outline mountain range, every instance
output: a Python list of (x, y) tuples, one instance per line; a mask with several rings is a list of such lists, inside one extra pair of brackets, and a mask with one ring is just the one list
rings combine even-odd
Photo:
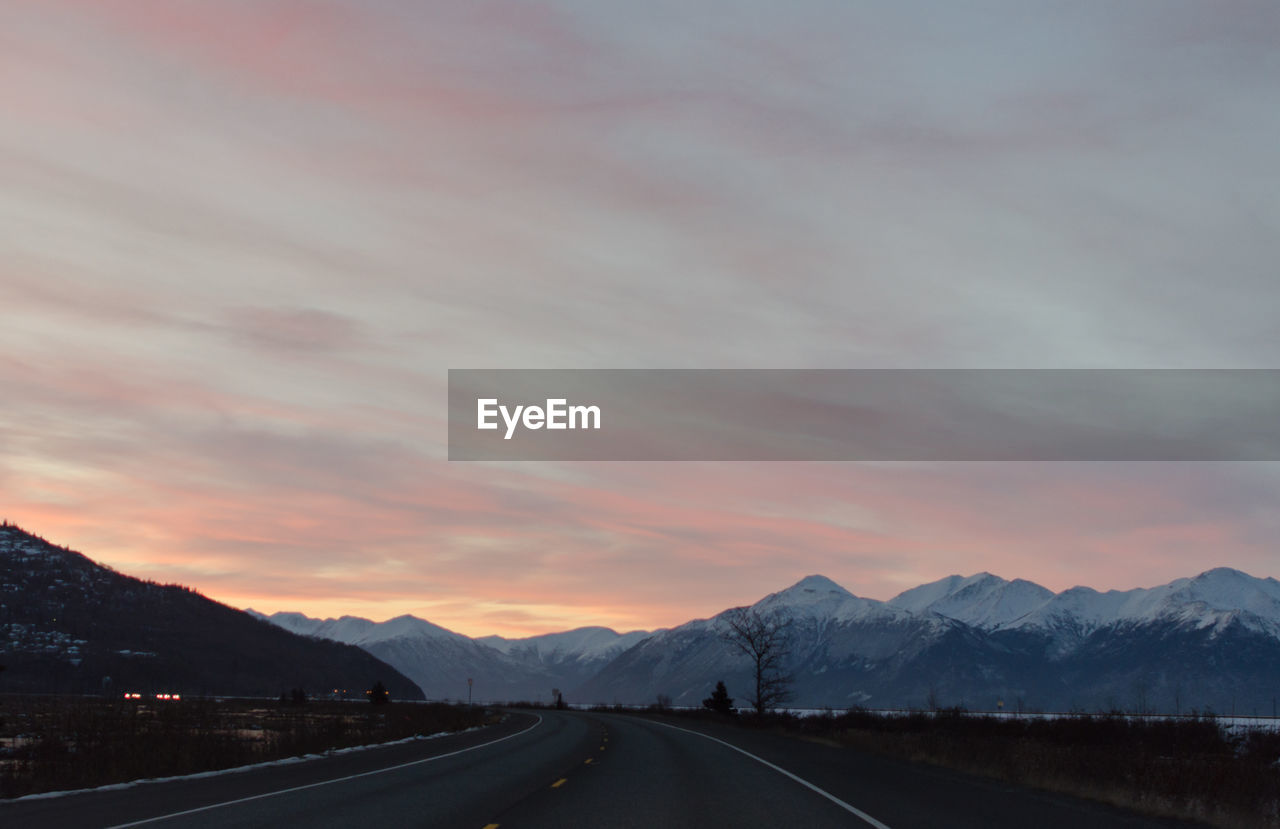
[[(750, 606), (762, 614), (789, 617), (795, 706), (963, 706), (983, 709), (1201, 711), (1272, 714), (1280, 687), (1280, 582), (1223, 567), (1152, 588), (1102, 592), (1079, 586), (1057, 593), (1023, 579), (1006, 580), (988, 573), (949, 577), (905, 591), (887, 602), (858, 597), (824, 576), (813, 575)], [(471, 677), (479, 699), (548, 699), (551, 687), (565, 689), (569, 699), (581, 702), (643, 704), (668, 695), (676, 704), (697, 705), (720, 679), (743, 694), (749, 686), (750, 664), (723, 641), (724, 613), (666, 630), (620, 634), (600, 627), (517, 640), (489, 637), (471, 639), (408, 615), (382, 623), (353, 618), (320, 620), (284, 613), (265, 618), (294, 631), (360, 645), (412, 677), (432, 697), (461, 698)]]
[(249, 613), (298, 634), (335, 640), (362, 648), (390, 664), (398, 666), (431, 698), (466, 699), (470, 690), (476, 700), (550, 700), (554, 688), (565, 691), (581, 686), (621, 653), (649, 635), (645, 630), (621, 634), (605, 627), (591, 627), (521, 639), (507, 639), (495, 636), (472, 639), (413, 616), (401, 616), (379, 623), (353, 616), (322, 620), (287, 612), (266, 616), (249, 609)]
[[(743, 703), (751, 665), (724, 641), (725, 612), (663, 630), (620, 633), (598, 626), (519, 639), (491, 636), (473, 639), (410, 615), (379, 622), (353, 617), (319, 620), (296, 613), (259, 614), (230, 608), (187, 589), (127, 577), (10, 525), (0, 526), (0, 666), (0, 690), (98, 692), (108, 688), (272, 696), (294, 686), (321, 693), (333, 688), (362, 689), (380, 678), (400, 697), (487, 701), (546, 700), (559, 688), (571, 702), (649, 704), (661, 695), (683, 705), (697, 705), (721, 679)], [(887, 601), (858, 597), (821, 575), (810, 576), (751, 605), (758, 613), (790, 619), (789, 671), (797, 707), (885, 707), (961, 706), (978, 709), (1192, 711), (1273, 714), (1280, 692), (1280, 582), (1222, 567), (1151, 588), (1101, 592), (1082, 586), (1056, 593), (1031, 582), (986, 574), (954, 575), (906, 591)]]

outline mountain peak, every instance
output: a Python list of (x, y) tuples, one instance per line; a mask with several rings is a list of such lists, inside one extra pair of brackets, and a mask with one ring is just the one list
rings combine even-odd
[(836, 582), (822, 575), (815, 574), (807, 576), (782, 592), (787, 593), (797, 592), (802, 593), (823, 593), (834, 592), (846, 595), (853, 595)]
[(1009, 581), (985, 571), (966, 577), (955, 574), (906, 591), (888, 601), (888, 605), (917, 613), (933, 613), (979, 627), (991, 629), (1009, 623), (1036, 609), (1052, 598), (1054, 594), (1042, 586), (1020, 579)]
[(862, 601), (834, 581), (824, 576), (815, 574), (805, 577), (787, 589), (769, 595), (756, 603), (755, 607), (767, 610), (785, 609), (789, 613), (800, 613), (807, 616), (816, 614), (820, 615), (834, 611), (838, 608)]
[(1221, 566), (1204, 571), (1193, 578), (1193, 581), (1219, 581), (1217, 580), (1246, 581), (1251, 582), (1260, 580), (1244, 572), (1231, 567)]
[(1182, 599), (1202, 603), (1207, 607), (1222, 611), (1239, 609), (1249, 611), (1273, 619), (1280, 620), (1280, 583), (1273, 578), (1259, 578), (1229, 567), (1218, 567), (1204, 572), (1188, 580), (1171, 583), (1172, 593)]
[(369, 630), (369, 639), (374, 640), (381, 640), (409, 636), (424, 636), (450, 638), (455, 638), (461, 635), (433, 623), (410, 614), (404, 614), (388, 620), (380, 624), (376, 624)]

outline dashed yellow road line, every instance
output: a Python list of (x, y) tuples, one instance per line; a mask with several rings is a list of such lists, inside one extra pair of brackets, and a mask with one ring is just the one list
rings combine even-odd
[(593, 758), (588, 758), (585, 760), (585, 764), (592, 764), (593, 762)]
[(483, 829), (498, 829), (499, 825), (498, 823), (491, 823), (486, 825)]
[(551, 785), (552, 788), (559, 788), (567, 782), (567, 778), (561, 778)]

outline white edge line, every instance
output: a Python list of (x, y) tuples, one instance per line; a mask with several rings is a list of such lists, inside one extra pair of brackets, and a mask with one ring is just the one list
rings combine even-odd
[(756, 755), (725, 741), (700, 732), (656, 721), (649, 720), (655, 724), (701, 737), (723, 745), (748, 757), (774, 770), (818, 794), (846, 810), (877, 829), (891, 829), (887, 825), (855, 807), (800, 777)]
[(259, 794), (237, 799), (216, 803), (127, 823), (113, 825), (106, 829), (125, 829), (220, 808), (347, 781), (402, 769), (431, 762), (493, 745), (525, 734), (542, 724), (542, 715), (536, 715), (537, 721), (524, 730), (488, 742), (447, 753), (374, 770), (304, 785)]
[(119, 791), (158, 784), (213, 778), (277, 767), (292, 765), (354, 753), (437, 739), (480, 730), (483, 725), (460, 730), (436, 732), (429, 735), (419, 735), (386, 742), (332, 749), (238, 766), (172, 776), (143, 778), (86, 788), (40, 792), (15, 798), (0, 800), (0, 810), (8, 805), (33, 801), (56, 799), (92, 793)]

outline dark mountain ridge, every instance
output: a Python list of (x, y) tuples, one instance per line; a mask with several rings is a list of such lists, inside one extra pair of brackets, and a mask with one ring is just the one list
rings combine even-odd
[(0, 527), (0, 663), (7, 668), (0, 676), (0, 690), (10, 692), (109, 693), (178, 693), (192, 695), (274, 696), (298, 686), (315, 695), (344, 690), (357, 698), (378, 679), (398, 698), (423, 699), (422, 690), (399, 671), (358, 647), (297, 635), (178, 585), (162, 585), (129, 577), (7, 523)]

